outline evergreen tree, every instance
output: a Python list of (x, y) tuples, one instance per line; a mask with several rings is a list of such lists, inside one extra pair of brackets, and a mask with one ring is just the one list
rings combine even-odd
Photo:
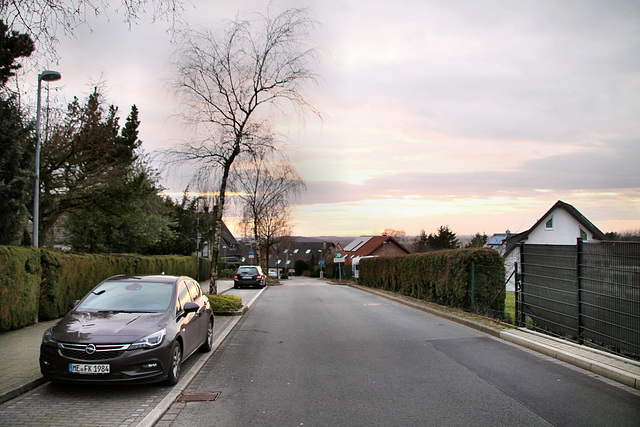
[(28, 227), (29, 212), (27, 207), (33, 196), (33, 184), (34, 142), (32, 136), (32, 125), (23, 123), (23, 114), (14, 103), (13, 98), (6, 100), (0, 98), (0, 244), (7, 245), (29, 244), (31, 242), (21, 240)]
[(430, 250), (456, 249), (460, 247), (460, 242), (456, 239), (456, 234), (451, 231), (448, 226), (440, 226), (436, 235), (430, 234), (427, 239), (427, 244)]
[(32, 199), (34, 152), (34, 141), (32, 136), (33, 126), (29, 123), (25, 123), (24, 115), (18, 106), (14, 97), (3, 90), (8, 80), (21, 66), (15, 62), (19, 58), (29, 56), (33, 50), (33, 43), (27, 35), (8, 30), (4, 22), (0, 20), (0, 244), (30, 244), (22, 237), (27, 235), (28, 215), (27, 203)]
[(484, 247), (488, 240), (488, 236), (484, 233), (481, 235), (480, 233), (476, 233), (474, 237), (471, 240), (465, 247), (470, 248), (477, 248)]
[[(142, 143), (138, 139), (138, 111), (134, 104), (123, 129), (114, 137), (112, 142), (103, 141), (102, 144), (108, 146), (113, 145), (113, 156), (118, 159), (114, 166), (121, 174), (108, 177), (108, 181), (101, 183), (100, 190), (92, 196), (91, 203), (69, 209), (65, 223), (68, 234), (67, 240), (72, 249), (88, 252), (140, 253), (145, 254), (152, 253), (162, 239), (174, 234), (171, 227), (173, 221), (172, 212), (159, 194), (161, 190), (155, 171), (151, 169), (145, 159), (139, 156), (137, 151)], [(104, 123), (107, 128), (118, 131), (117, 119), (114, 108), (110, 108), (107, 119)], [(98, 111), (91, 102), (90, 111)], [(97, 113), (90, 116), (96, 118)]]
[(34, 44), (31, 38), (26, 34), (21, 34), (16, 31), (10, 30), (3, 20), (0, 20), (0, 87), (4, 87), (11, 76), (15, 76), (15, 71), (22, 67), (15, 61), (21, 57), (29, 57), (34, 49)]

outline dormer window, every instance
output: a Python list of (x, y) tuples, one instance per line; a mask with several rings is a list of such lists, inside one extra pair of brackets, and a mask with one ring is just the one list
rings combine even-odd
[(545, 230), (553, 230), (553, 217), (550, 217), (545, 224)]

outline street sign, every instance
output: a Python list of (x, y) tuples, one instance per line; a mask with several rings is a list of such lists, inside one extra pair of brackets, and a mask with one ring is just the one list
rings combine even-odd
[(343, 256), (344, 249), (342, 247), (340, 243), (337, 243), (334, 249), (334, 262), (337, 263), (344, 263), (345, 261), (344, 257)]
[(255, 254), (253, 250), (250, 250), (249, 253), (249, 259), (253, 259)]
[(321, 260), (317, 263), (320, 265), (324, 265), (325, 263), (325, 261), (323, 260)]

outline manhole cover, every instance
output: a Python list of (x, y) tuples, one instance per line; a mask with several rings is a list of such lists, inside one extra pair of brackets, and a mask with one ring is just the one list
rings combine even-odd
[(220, 396), (221, 392), (208, 392), (204, 393), (183, 393), (175, 400), (178, 402), (197, 402), (212, 401), (216, 401), (219, 396)]

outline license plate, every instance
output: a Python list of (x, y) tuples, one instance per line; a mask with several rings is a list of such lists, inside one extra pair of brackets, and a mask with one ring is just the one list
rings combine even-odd
[(90, 375), (95, 374), (106, 374), (110, 373), (110, 364), (69, 364), (69, 373), (86, 374)]
[(245, 280), (249, 280), (253, 279), (253, 276), (244, 276), (243, 279)]

